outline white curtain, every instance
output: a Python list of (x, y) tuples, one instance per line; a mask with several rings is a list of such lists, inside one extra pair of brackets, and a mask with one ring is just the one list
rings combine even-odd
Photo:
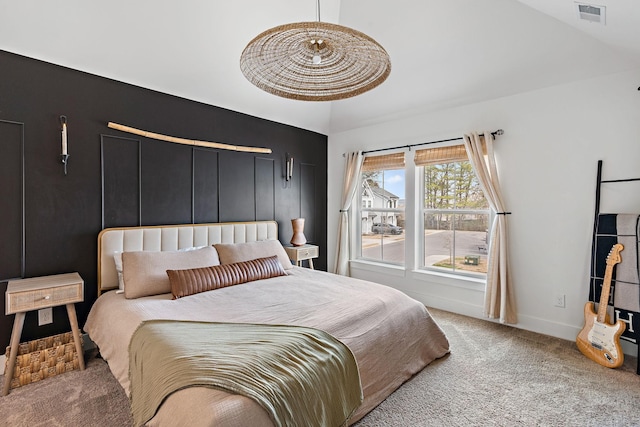
[(355, 191), (359, 186), (359, 180), (363, 162), (363, 155), (360, 151), (346, 154), (346, 165), (343, 184), (342, 200), (338, 227), (336, 259), (334, 273), (342, 275), (349, 275), (350, 244), (349, 219), (348, 213), (355, 195)]
[[(488, 254), (488, 263), (487, 280), (484, 311), (489, 318), (499, 318), (501, 323), (517, 323), (517, 318), (513, 288), (510, 277), (507, 238), (507, 214), (500, 188), (494, 154), (493, 144), (494, 140), (493, 135), (486, 130), (482, 136), (475, 132), (464, 136), (464, 144), (470, 161), (491, 208), (497, 214), (491, 230)], [(483, 142), (486, 149), (486, 155), (483, 154)]]

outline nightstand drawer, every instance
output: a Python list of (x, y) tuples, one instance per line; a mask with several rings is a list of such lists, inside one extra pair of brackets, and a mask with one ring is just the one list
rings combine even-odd
[(316, 246), (311, 246), (307, 248), (302, 248), (297, 250), (297, 258), (300, 260), (305, 260), (305, 259), (318, 257), (319, 253), (319, 248)]
[(71, 273), (44, 278), (22, 279), (9, 281), (6, 294), (6, 314), (10, 314), (27, 311), (79, 302), (83, 301), (83, 295), (84, 285), (83, 281), (77, 273)]
[(309, 259), (319, 257), (319, 246), (307, 244), (302, 246), (285, 246), (285, 249), (289, 258), (293, 261), (296, 262)]
[(49, 307), (63, 305), (82, 301), (82, 286), (79, 284), (70, 285), (53, 288), (31, 291), (26, 291), (7, 294), (7, 302), (6, 313), (10, 314), (22, 311), (27, 311)]

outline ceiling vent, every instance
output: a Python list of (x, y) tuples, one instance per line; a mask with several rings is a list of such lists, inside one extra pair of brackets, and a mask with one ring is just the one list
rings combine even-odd
[(606, 10), (605, 6), (593, 5), (584, 3), (580, 3), (576, 2), (575, 4), (577, 13), (580, 20), (587, 21), (591, 23), (597, 23), (605, 26), (605, 15)]

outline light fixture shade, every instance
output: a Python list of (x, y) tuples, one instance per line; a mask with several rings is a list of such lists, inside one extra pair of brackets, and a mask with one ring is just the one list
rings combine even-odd
[[(278, 26), (261, 33), (250, 42), (242, 53), (240, 60), (241, 71), (250, 82), (266, 92), (286, 98), (308, 101), (326, 101), (343, 99), (361, 94), (376, 87), (386, 80), (391, 70), (390, 58), (385, 49), (372, 38), (360, 32), (347, 27), (318, 21), (295, 23)], [(320, 62), (317, 57), (314, 62), (314, 56), (320, 55)]]

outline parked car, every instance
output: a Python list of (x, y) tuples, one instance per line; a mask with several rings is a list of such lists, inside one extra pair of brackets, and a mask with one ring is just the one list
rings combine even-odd
[(372, 232), (376, 234), (389, 234), (398, 235), (404, 232), (402, 228), (391, 224), (375, 223), (372, 226)]

